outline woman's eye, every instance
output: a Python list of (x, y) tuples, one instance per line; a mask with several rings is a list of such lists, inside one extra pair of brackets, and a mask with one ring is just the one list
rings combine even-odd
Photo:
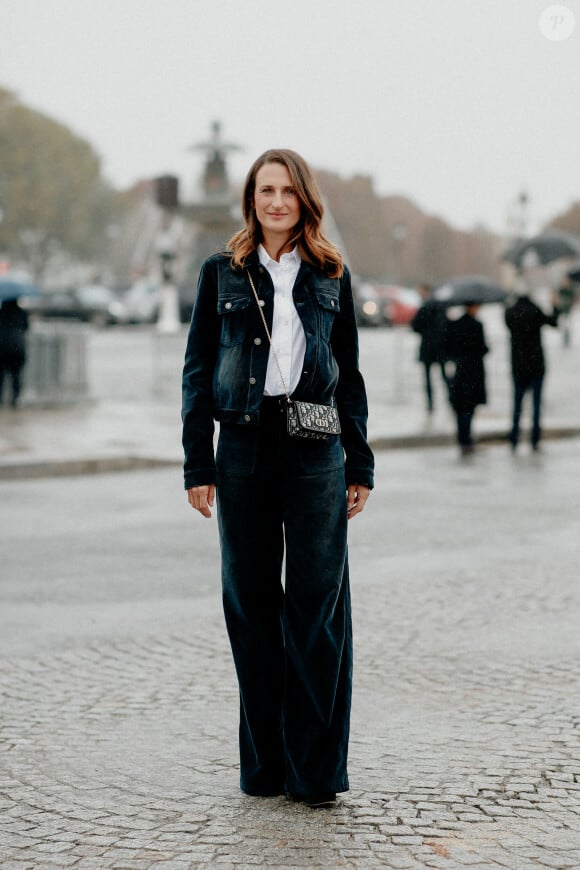
[[(274, 188), (270, 187), (263, 187), (259, 189), (259, 194), (267, 196), (273, 196), (275, 193)], [(290, 188), (285, 188), (282, 192), (284, 196), (297, 196), (296, 191), (294, 187)]]

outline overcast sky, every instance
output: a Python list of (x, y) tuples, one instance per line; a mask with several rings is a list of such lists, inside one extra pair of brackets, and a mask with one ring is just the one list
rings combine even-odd
[[(170, 172), (179, 175), (188, 193), (201, 170), (201, 156), (187, 147), (207, 138), (212, 120), (222, 121), (225, 138), (244, 147), (230, 162), (232, 178), (242, 179), (251, 161), (266, 148), (278, 146), (299, 150), (311, 164), (348, 176), (360, 172), (373, 176), (377, 193), (405, 193), (430, 213), (439, 214), (457, 227), (469, 227), (480, 221), (502, 232), (512, 203), (524, 188), (530, 196), (530, 230), (580, 198), (580, 0), (567, 0), (565, 7), (575, 16), (576, 28), (566, 39), (549, 39), (538, 23), (550, 0), (0, 0), (0, 85), (15, 90), (23, 102), (59, 120), (90, 141), (102, 158), (105, 175), (117, 186), (127, 186), (139, 178)], [(555, 18), (543, 24), (561, 37), (569, 26)]]

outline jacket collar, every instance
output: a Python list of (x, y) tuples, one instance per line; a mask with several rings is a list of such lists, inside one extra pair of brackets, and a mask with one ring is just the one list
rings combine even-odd
[[(280, 256), (280, 264), (284, 258), (284, 262), (292, 261), (295, 265), (300, 265), (302, 261), (298, 252), (297, 245), (290, 251)], [(260, 263), (267, 268), (270, 263), (275, 264), (275, 261), (270, 256), (264, 246), (261, 243), (258, 248), (258, 255)]]
[[(253, 271), (258, 269), (261, 265), (257, 250), (253, 250), (246, 258), (243, 268), (237, 267), (232, 267), (238, 271), (243, 271), (249, 269)], [(302, 259), (296, 282), (303, 279), (306, 275), (317, 271), (314, 266)]]

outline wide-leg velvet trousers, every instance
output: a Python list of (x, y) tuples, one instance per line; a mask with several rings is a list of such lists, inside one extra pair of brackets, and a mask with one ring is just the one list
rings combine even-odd
[(338, 435), (326, 442), (289, 438), (285, 432), (283, 401), (265, 398), (258, 433), (239, 426), (221, 426), (217, 452), (218, 474), (217, 501), (222, 559), (223, 607), (240, 690), (240, 783), (243, 791), (253, 795), (298, 794), (348, 790), (347, 762), (352, 676), (352, 632), (347, 553), (347, 517), (343, 451)]

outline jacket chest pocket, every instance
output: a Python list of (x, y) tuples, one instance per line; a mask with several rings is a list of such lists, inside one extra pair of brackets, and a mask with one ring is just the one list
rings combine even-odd
[(320, 325), (320, 335), (323, 340), (329, 341), (336, 315), (340, 312), (340, 308), (338, 282), (336, 286), (329, 282), (327, 286), (314, 289), (314, 294), (316, 301), (316, 307)]
[(244, 339), (247, 334), (249, 313), (251, 300), (248, 296), (227, 295), (218, 297), (218, 315), (220, 316), (221, 324), (220, 343), (225, 346), (233, 346), (243, 343)]

